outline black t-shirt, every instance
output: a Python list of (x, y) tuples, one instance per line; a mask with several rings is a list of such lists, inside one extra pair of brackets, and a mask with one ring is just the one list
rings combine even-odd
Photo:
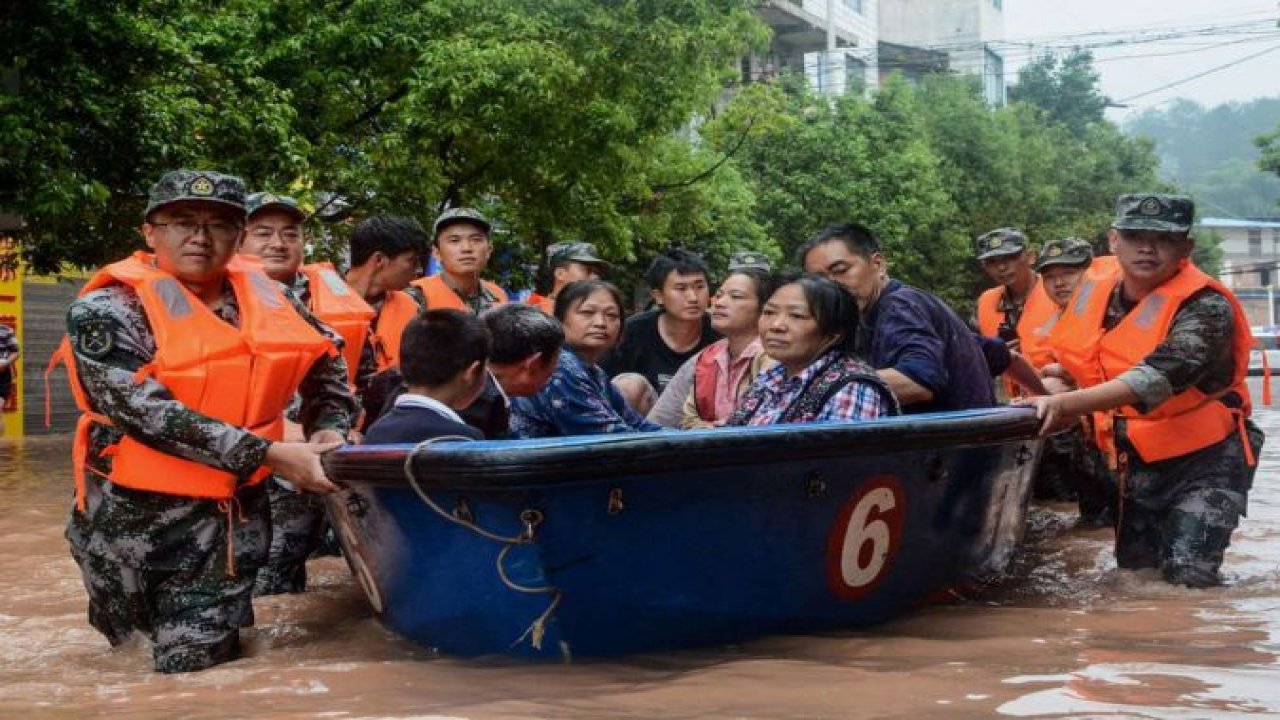
[(690, 358), (704, 348), (720, 339), (721, 335), (711, 328), (709, 316), (704, 313), (702, 320), (702, 332), (698, 343), (686, 352), (677, 353), (664, 342), (658, 329), (658, 319), (664, 310), (658, 308), (631, 317), (625, 323), (619, 345), (604, 357), (600, 364), (610, 377), (627, 372), (639, 373), (649, 381), (657, 392), (661, 393), (676, 371)]

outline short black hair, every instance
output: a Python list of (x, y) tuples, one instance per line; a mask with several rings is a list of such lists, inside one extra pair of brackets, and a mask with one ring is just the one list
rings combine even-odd
[(401, 340), (400, 369), (406, 383), (411, 386), (437, 387), (446, 384), (473, 363), (487, 360), (491, 342), (490, 333), (485, 323), (473, 313), (452, 309), (437, 309), (420, 312), (413, 317), (404, 329)]
[(563, 329), (559, 321), (532, 305), (521, 303), (509, 303), (488, 310), (480, 316), (488, 328), (491, 338), (489, 361), (496, 365), (511, 365), (539, 353), (545, 358), (551, 358), (561, 349), (565, 338)]
[(752, 281), (755, 290), (757, 301), (757, 309), (761, 309), (765, 303), (777, 288), (777, 276), (770, 272), (760, 268), (738, 268), (728, 272), (725, 279), (737, 275), (745, 276)]
[(420, 257), (426, 254), (430, 245), (426, 232), (417, 221), (406, 217), (391, 215), (378, 215), (366, 219), (357, 224), (350, 241), (350, 259), (352, 268), (364, 265), (376, 251), (380, 251), (390, 259), (410, 251), (416, 252)]
[(796, 258), (798, 267), (804, 267), (806, 255), (817, 247), (833, 241), (842, 242), (850, 252), (869, 260), (874, 254), (882, 252), (880, 243), (869, 229), (855, 221), (831, 225), (804, 242), (797, 251)]
[(620, 312), (625, 315), (625, 306), (622, 299), (622, 295), (618, 288), (611, 283), (598, 279), (587, 279), (568, 283), (556, 296), (554, 308), (554, 316), (562, 322), (572, 307), (580, 303), (592, 294), (602, 290), (610, 293), (617, 304)]
[(789, 273), (779, 277), (775, 291), (791, 284), (799, 285), (816, 323), (818, 332), (822, 335), (840, 334), (843, 338), (835, 347), (848, 352), (852, 347), (859, 320), (856, 300), (843, 285), (823, 275), (815, 273)]
[(711, 277), (708, 268), (702, 257), (696, 253), (680, 248), (671, 248), (656, 257), (651, 263), (646, 273), (645, 279), (650, 289), (659, 290), (663, 287), (668, 276), (673, 272), (683, 275), (701, 274), (706, 278)]

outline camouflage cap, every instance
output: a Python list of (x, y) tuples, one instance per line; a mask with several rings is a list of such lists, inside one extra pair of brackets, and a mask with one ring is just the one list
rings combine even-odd
[(768, 257), (761, 253), (757, 252), (735, 252), (730, 255), (727, 269), (730, 272), (742, 269), (757, 269), (767, 271), (771, 271), (771, 266)]
[(1116, 217), (1112, 224), (1113, 228), (1124, 230), (1150, 230), (1173, 233), (1184, 233), (1189, 231), (1193, 223), (1194, 211), (1194, 203), (1189, 197), (1155, 193), (1125, 194), (1118, 199)]
[(548, 247), (548, 266), (553, 270), (562, 265), (572, 262), (600, 266), (605, 269), (610, 268), (610, 263), (599, 257), (596, 248), (593, 244), (585, 242), (568, 242), (554, 244)]
[(245, 208), (246, 189), (242, 180), (237, 177), (213, 171), (184, 169), (168, 172), (150, 188), (148, 204), (143, 216), (149, 218), (156, 210), (174, 203), (190, 201), (197, 201), (224, 205), (243, 213)]
[(1061, 239), (1055, 239), (1045, 243), (1035, 267), (1038, 272), (1047, 266), (1060, 265), (1072, 266), (1088, 264), (1093, 258), (1093, 247), (1087, 240), (1077, 237), (1068, 237)]
[(986, 233), (978, 237), (976, 241), (976, 253), (979, 261), (994, 257), (1016, 254), (1025, 251), (1028, 245), (1028, 240), (1022, 232), (1013, 228), (1000, 228)]
[(472, 208), (460, 207), (447, 209), (437, 217), (432, 226), (432, 237), (433, 241), (438, 238), (440, 231), (449, 226), (461, 222), (469, 222), (483, 227), (486, 234), (490, 232), (492, 228), (491, 222), (478, 211)]
[(246, 202), (246, 212), (247, 218), (252, 218), (256, 213), (266, 210), (274, 209), (283, 211), (291, 215), (300, 222), (305, 221), (308, 215), (293, 197), (277, 195), (266, 192), (255, 192), (248, 196)]

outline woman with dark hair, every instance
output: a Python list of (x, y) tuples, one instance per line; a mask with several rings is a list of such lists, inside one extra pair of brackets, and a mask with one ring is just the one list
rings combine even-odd
[(868, 419), (899, 413), (898, 403), (888, 387), (868, 364), (851, 351), (851, 335), (856, 329), (857, 313), (855, 300), (841, 285), (825, 277), (810, 274), (783, 281), (764, 305), (759, 322), (759, 330), (764, 350), (780, 364), (758, 376), (728, 420), (727, 425), (758, 425), (839, 420)]
[(628, 406), (602, 369), (597, 364), (600, 358), (617, 343), (622, 325), (622, 297), (616, 287), (602, 280), (592, 279), (570, 283), (557, 294), (553, 315), (563, 324), (565, 340), (556, 368), (546, 386), (534, 396), (512, 398), (511, 432), (513, 437), (522, 438), (656, 431), (661, 427), (647, 421)]
[(758, 268), (740, 268), (730, 272), (712, 299), (710, 310), (710, 326), (724, 337), (701, 351), (687, 362), (692, 364), (693, 382), (684, 399), (679, 427), (686, 429), (711, 427), (723, 425), (744, 392), (761, 372), (773, 366), (775, 362), (763, 352), (758, 325), (764, 303), (772, 295), (776, 282), (768, 271)]

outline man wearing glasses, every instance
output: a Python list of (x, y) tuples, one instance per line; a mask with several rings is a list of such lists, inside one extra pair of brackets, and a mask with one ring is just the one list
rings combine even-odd
[[(264, 480), (273, 472), (304, 492), (327, 493), (337, 489), (324, 475), (319, 456), (343, 443), (355, 411), (344, 362), (320, 324), (264, 274), (258, 264), (234, 257), (244, 221), (245, 191), (240, 179), (216, 172), (183, 170), (168, 173), (151, 189), (141, 234), (151, 252), (140, 252), (99, 270), (68, 310), (68, 335), (58, 355), (66, 362), (81, 415), (73, 455), (77, 499), (66, 532), (89, 594), (89, 620), (114, 646), (139, 630), (152, 639), (155, 669), (164, 673), (199, 670), (240, 656), (238, 628), (253, 623), (251, 596), (256, 572), (266, 558), (270, 533)], [(302, 398), (299, 416), (310, 443), (283, 441), (283, 413), (296, 391)]]

